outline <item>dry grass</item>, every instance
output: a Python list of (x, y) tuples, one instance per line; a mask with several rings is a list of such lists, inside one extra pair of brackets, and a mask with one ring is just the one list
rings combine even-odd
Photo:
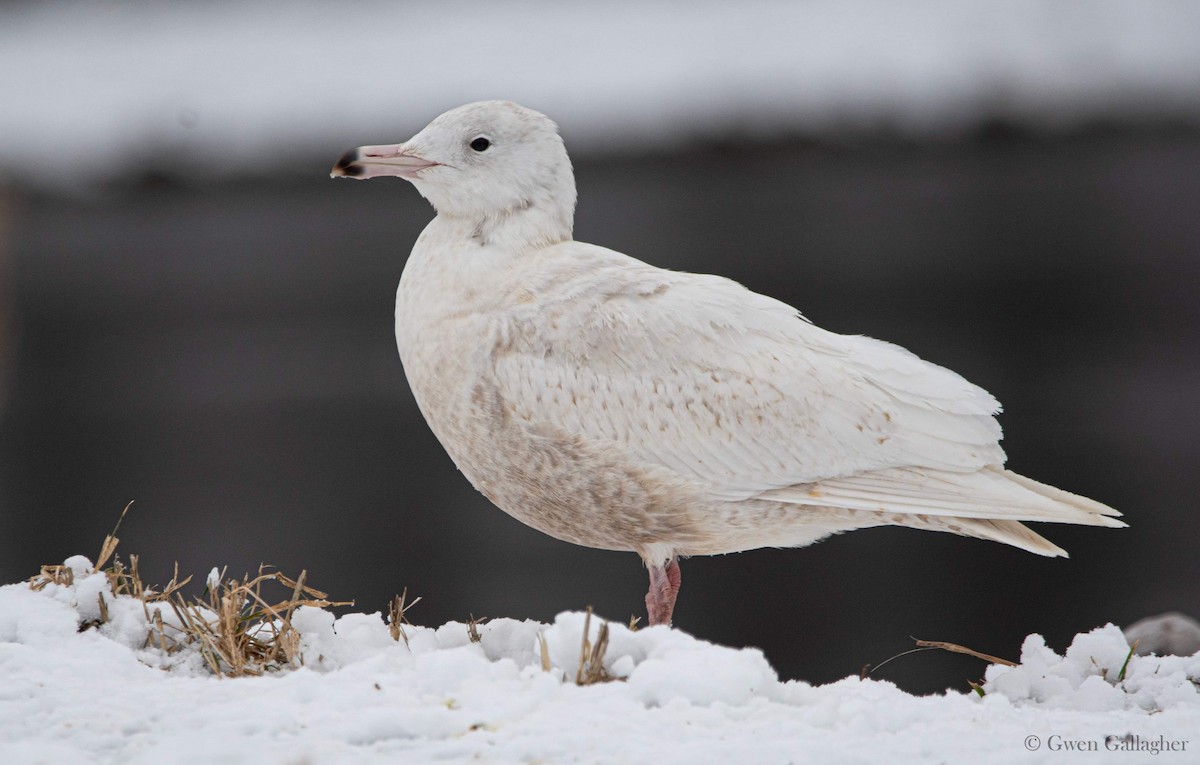
[(407, 602), (407, 587), (401, 594), (393, 597), (393, 600), (389, 603), (388, 626), (392, 639), (397, 642), (401, 640), (408, 646), (408, 636), (404, 629), (404, 624), (412, 624), (407, 618), (407, 611), (420, 602), (421, 596), (411, 602)]
[[(148, 624), (144, 647), (155, 647), (168, 656), (193, 646), (213, 673), (221, 677), (254, 676), (302, 663), (299, 653), (300, 636), (291, 621), (300, 606), (320, 608), (353, 605), (353, 601), (330, 601), (327, 594), (306, 585), (307, 573), (303, 571), (294, 579), (261, 565), (257, 575), (220, 581), (201, 595), (188, 600), (181, 591), (192, 579), (191, 575), (180, 580), (177, 563), (171, 581), (161, 589), (146, 587), (140, 575), (137, 555), (130, 555), (128, 567), (116, 555), (120, 519), (112, 534), (106, 536), (94, 568), (106, 576), (112, 596), (128, 596), (140, 601)], [(71, 586), (74, 578), (72, 570), (62, 565), (47, 565), (29, 581), (32, 589), (41, 590), (51, 584)], [(390, 628), (395, 639), (407, 638), (402, 627), (405, 611), (417, 602), (406, 603), (407, 591), (392, 603)], [(80, 624), (81, 630), (99, 626), (109, 621), (108, 605), (103, 595), (99, 597), (99, 619)], [(270, 597), (268, 590), (282, 588), (282, 596)]]
[[(1018, 664), (1006, 659), (977, 651), (959, 644), (942, 641), (932, 641), (913, 638), (916, 647), (907, 651), (897, 654), (874, 666), (867, 664), (862, 667), (859, 676), (861, 680), (867, 679), (870, 675), (895, 659), (915, 653), (931, 650), (940, 650), (967, 655), (983, 660), (989, 663), (1012, 667), (1018, 666)], [(967, 680), (969, 687), (979, 695), (984, 696), (982, 681), (978, 682)]]
[(586, 613), (582, 636), (579, 661), (575, 678), (576, 685), (584, 686), (615, 680), (604, 667), (604, 658), (608, 647), (609, 633), (609, 627), (608, 622), (602, 622), (598, 631), (596, 642), (593, 646), (589, 641), (590, 625), (593, 609), (589, 606)]
[(483, 625), (487, 621), (489, 617), (484, 617), (476, 618), (471, 614), (467, 622), (467, 631), (470, 642), (475, 643), (479, 643), (483, 640), (478, 630), (479, 626)]
[[(181, 626), (164, 624), (160, 612), (146, 641), (150, 643), (156, 632), (160, 645), (170, 652), (168, 640), (177, 647), (195, 643), (213, 673), (230, 677), (251, 676), (293, 665), (299, 660), (300, 636), (291, 623), (292, 616), (300, 606), (323, 608), (334, 606), (354, 605), (352, 601), (329, 601), (327, 594), (305, 585), (306, 572), (302, 571), (296, 579), (260, 568), (257, 576), (223, 581), (206, 592), (207, 598), (199, 597), (190, 602), (178, 594), (168, 601)], [(289, 596), (272, 604), (263, 593), (264, 586), (272, 583), (282, 586)]]
[[(604, 668), (604, 659), (608, 648), (609, 636), (609, 622), (602, 622), (597, 634), (596, 644), (592, 644), (589, 639), (590, 623), (594, 609), (588, 605), (583, 626), (579, 657), (574, 680), (576, 685), (583, 686), (612, 681), (624, 681), (626, 678), (614, 677)], [(543, 633), (539, 632), (537, 636), (541, 667), (544, 672), (552, 672), (553, 667), (548, 644)]]
[(541, 665), (543, 672), (549, 672), (553, 669), (547, 642), (543, 633), (539, 632), (537, 636), (538, 641)]
[(999, 664), (1004, 666), (1015, 667), (1019, 665), (1015, 662), (974, 650), (958, 644), (941, 641), (933, 641), (914, 639), (916, 646), (920, 648), (934, 648), (956, 653), (968, 655), (984, 660), (991, 664)]

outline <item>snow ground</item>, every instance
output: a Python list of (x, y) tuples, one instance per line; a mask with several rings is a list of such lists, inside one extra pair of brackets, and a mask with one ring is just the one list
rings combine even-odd
[[(236, 763), (321, 765), (480, 760), (486, 762), (745, 763), (1104, 762), (1200, 762), (1200, 654), (1190, 657), (1132, 656), (1120, 630), (1110, 625), (1078, 636), (1062, 656), (1049, 649), (1038, 635), (1026, 639), (1019, 667), (989, 666), (984, 698), (969, 692), (914, 698), (886, 682), (849, 678), (824, 686), (780, 681), (760, 651), (716, 646), (661, 626), (632, 631), (614, 624), (604, 666), (621, 680), (582, 687), (573, 684), (585, 616), (561, 613), (552, 625), (498, 618), (480, 628), (481, 642), (470, 642), (465, 624), (407, 628), (408, 645), (393, 640), (379, 614), (333, 614), (308, 608), (295, 615), (304, 667), (253, 678), (219, 679), (208, 673), (198, 655), (186, 650), (169, 658), (144, 647), (147, 625), (140, 600), (106, 595), (109, 623), (79, 632), (81, 622), (97, 617), (107, 581), (79, 557), (67, 562), (78, 572), (74, 582), (34, 591), (24, 582), (0, 588), (0, 762), (10, 765), (109, 763)], [(552, 670), (542, 668), (538, 633), (544, 637)]]
[(0, 4), (0, 180), (44, 186), (67, 185), (158, 169), (213, 175), (268, 171), (306, 160), (324, 168), (348, 146), (401, 141), (445, 109), (476, 99), (509, 98), (543, 110), (561, 123), (570, 148), (579, 152), (646, 147), (686, 150), (694, 139), (889, 130), (921, 136), (952, 134), (993, 116), (1051, 131), (1096, 121), (1135, 122), (1148, 118), (1200, 122), (1200, 3), (1183, 0), (1097, 0), (1083, 4), (1046, 0), (912, 0), (771, 0), (611, 3), (602, 6), (531, 0), (498, 6), (474, 0), (419, 4), (371, 0), (349, 4), (272, 0), (258, 3), (49, 2)]

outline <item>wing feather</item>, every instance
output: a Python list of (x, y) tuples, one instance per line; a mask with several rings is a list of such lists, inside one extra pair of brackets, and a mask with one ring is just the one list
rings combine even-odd
[[(492, 361), (501, 393), (532, 426), (545, 419), (589, 439), (617, 444), (636, 459), (663, 466), (691, 480), (713, 499), (743, 499), (771, 493), (784, 502), (787, 488), (903, 467), (967, 474), (1004, 461), (994, 398), (953, 372), (924, 361), (898, 346), (868, 338), (837, 335), (809, 324), (795, 309), (720, 277), (664, 271), (600, 247), (569, 242), (547, 253), (524, 286), (535, 299), (511, 311), (504, 342)], [(911, 482), (882, 487), (870, 482), (838, 487), (850, 507), (872, 492), (895, 489), (895, 500), (918, 500)]]
[(832, 506), (862, 510), (949, 517), (1025, 521), (1059, 522), (1122, 528), (1125, 524), (1110, 517), (1117, 515), (1116, 511), (1093, 501), (1030, 480), (1006, 470), (990, 467), (973, 473), (954, 473), (916, 468), (895, 468), (829, 479), (805, 486), (784, 488), (765, 492), (761, 498), (809, 506)]

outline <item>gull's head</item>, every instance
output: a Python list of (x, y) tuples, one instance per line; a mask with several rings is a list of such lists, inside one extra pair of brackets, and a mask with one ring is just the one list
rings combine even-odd
[(409, 180), (440, 214), (469, 218), (497, 218), (532, 208), (567, 216), (568, 226), (574, 210), (575, 188), (571, 165), (555, 123), (540, 113), (508, 101), (486, 101), (464, 105), (442, 114), (409, 140), (400, 144), (357, 147), (339, 158), (331, 175), (364, 179), (391, 175)]

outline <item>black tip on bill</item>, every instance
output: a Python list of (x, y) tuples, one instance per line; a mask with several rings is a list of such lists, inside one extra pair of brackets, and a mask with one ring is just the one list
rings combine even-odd
[(360, 166), (354, 164), (359, 158), (359, 154), (357, 149), (353, 149), (348, 151), (339, 158), (335, 164), (333, 169), (335, 173), (350, 177), (354, 177), (362, 175), (365, 170)]

